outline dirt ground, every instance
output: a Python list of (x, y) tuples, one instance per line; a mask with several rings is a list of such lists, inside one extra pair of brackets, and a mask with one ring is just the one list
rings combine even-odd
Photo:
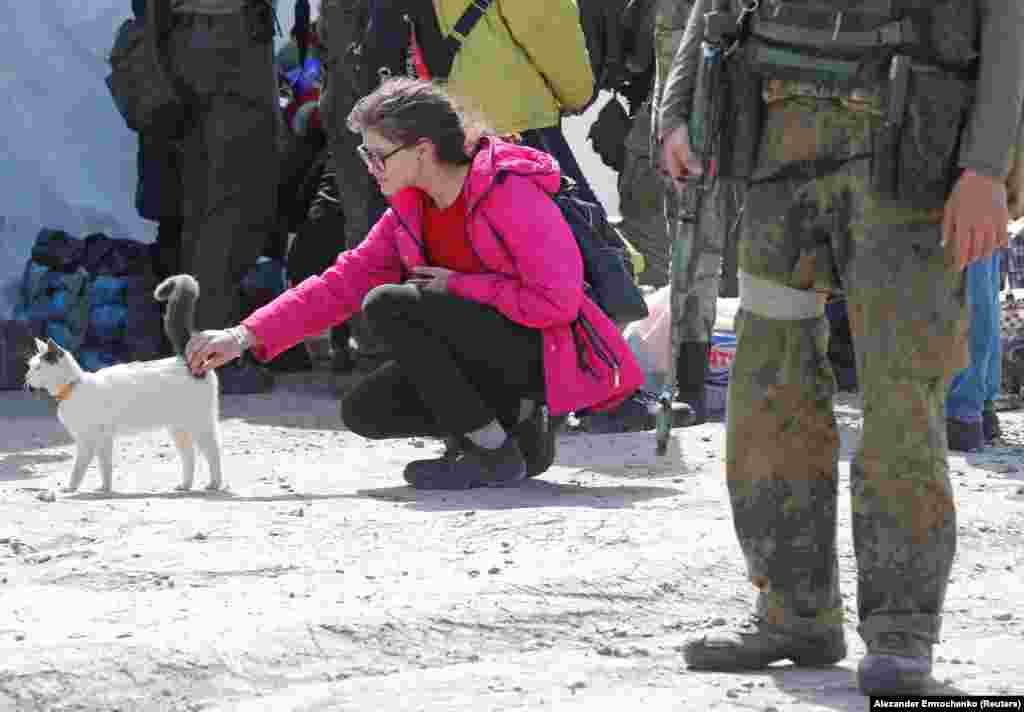
[[(685, 639), (747, 613), (752, 599), (732, 529), (723, 476), (724, 427), (719, 422), (675, 431), (669, 457), (655, 457), (653, 433), (600, 436), (562, 434), (555, 468), (518, 489), (419, 493), (402, 485), (403, 463), (438, 451), (435, 442), (418, 440), (371, 442), (339, 429), (336, 405), (320, 375), (286, 380), (269, 396), (226, 396), (223, 405), (223, 445), (228, 494), (175, 494), (179, 468), (171, 441), (163, 433), (121, 438), (115, 449), (115, 495), (60, 495), (51, 503), (38, 497), (70, 471), (73, 448), (47, 403), (22, 393), (0, 393), (0, 710), (90, 711), (299, 710), (626, 710), (865, 710), (853, 673), (863, 648), (855, 630), (855, 576), (846, 485), (851, 450), (859, 435), (860, 413), (855, 396), (836, 399), (843, 438), (840, 550), (850, 655), (840, 666), (800, 670), (784, 664), (753, 675), (688, 673), (678, 652)], [(1002, 413), (1006, 437), (998, 447), (949, 459), (959, 502), (959, 546), (935, 672), (944, 692), (1024, 694), (1024, 555), (1024, 412)], [(85, 490), (99, 485), (95, 465), (86, 478)]]

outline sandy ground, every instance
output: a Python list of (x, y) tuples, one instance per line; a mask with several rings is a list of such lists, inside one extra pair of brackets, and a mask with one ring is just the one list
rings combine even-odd
[[(339, 428), (334, 401), (319, 375), (287, 378), (270, 396), (227, 396), (222, 411), (227, 494), (174, 494), (179, 468), (170, 440), (163, 433), (122, 438), (116, 447), (115, 495), (59, 495), (54, 503), (37, 498), (70, 471), (73, 447), (52, 413), (52, 405), (18, 392), (0, 395), (0, 710), (445, 710), (706, 709), (749, 710), (864, 710), (852, 673), (863, 648), (855, 632), (855, 578), (847, 497), (841, 498), (841, 562), (851, 656), (835, 668), (812, 670), (781, 665), (753, 675), (701, 674), (685, 671), (678, 648), (689, 637), (746, 613), (752, 600), (734, 538), (723, 478), (724, 428), (718, 423), (676, 430), (668, 457), (657, 458), (652, 432), (611, 436), (561, 435), (556, 467), (518, 489), (419, 493), (401, 485), (402, 464), (440, 450), (432, 440), (367, 441)], [(1005, 413), (1006, 441), (982, 453), (950, 457), (959, 503), (960, 546), (947, 603), (946, 641), (937, 651), (936, 674), (950, 692), (1024, 693), (1024, 613), (1020, 613), (1024, 514), (1024, 413)], [(836, 403), (842, 427), (844, 486), (861, 419), (855, 397), (844, 396)], [(93, 466), (84, 488), (97, 487), (99, 476)]]

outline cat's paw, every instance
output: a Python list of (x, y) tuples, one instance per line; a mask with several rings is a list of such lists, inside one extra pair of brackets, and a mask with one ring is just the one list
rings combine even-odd
[(174, 490), (178, 492), (187, 492), (191, 491), (192, 487), (191, 483), (180, 483), (174, 487)]
[(204, 488), (208, 492), (227, 492), (229, 487), (221, 482), (217, 481), (218, 482), (211, 482)]
[(109, 494), (113, 491), (111, 486), (101, 486), (94, 489), (93, 492), (96, 494)]
[(60, 492), (68, 494), (74, 493), (78, 491), (78, 487), (70, 485), (65, 485), (60, 488)]

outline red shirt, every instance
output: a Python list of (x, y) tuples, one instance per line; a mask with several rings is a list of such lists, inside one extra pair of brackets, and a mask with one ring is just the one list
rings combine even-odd
[(472, 249), (468, 236), (466, 224), (466, 204), (464, 193), (460, 193), (456, 200), (446, 209), (438, 209), (428, 198), (424, 218), (424, 243), (428, 261), (431, 265), (463, 273), (480, 273), (485, 271), (484, 266)]

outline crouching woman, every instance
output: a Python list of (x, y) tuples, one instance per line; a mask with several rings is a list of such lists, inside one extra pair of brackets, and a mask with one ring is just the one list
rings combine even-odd
[(392, 357), (342, 397), (342, 420), (351, 431), (373, 439), (419, 435), (445, 438), (449, 449), (442, 458), (414, 461), (405, 467), (405, 479), (416, 488), (448, 489), (510, 485), (548, 469), (554, 457), (554, 435), (546, 418), (584, 409), (603, 410), (616, 406), (642, 383), (642, 371), (616, 327), (584, 293), (582, 260), (570, 229), (551, 197), (560, 186), (559, 165), (547, 154), (484, 134), (468, 141), (466, 120), (449, 96), (435, 84), (395, 78), (361, 100), (348, 118), (349, 127), (362, 135), (361, 155), (391, 206), (358, 247), (341, 253), (333, 267), (301, 282), (230, 329), (195, 334), (186, 351), (194, 373), (218, 367), (250, 349), (259, 360), (269, 360), (302, 340), (363, 312), (374, 337), (389, 346)]

